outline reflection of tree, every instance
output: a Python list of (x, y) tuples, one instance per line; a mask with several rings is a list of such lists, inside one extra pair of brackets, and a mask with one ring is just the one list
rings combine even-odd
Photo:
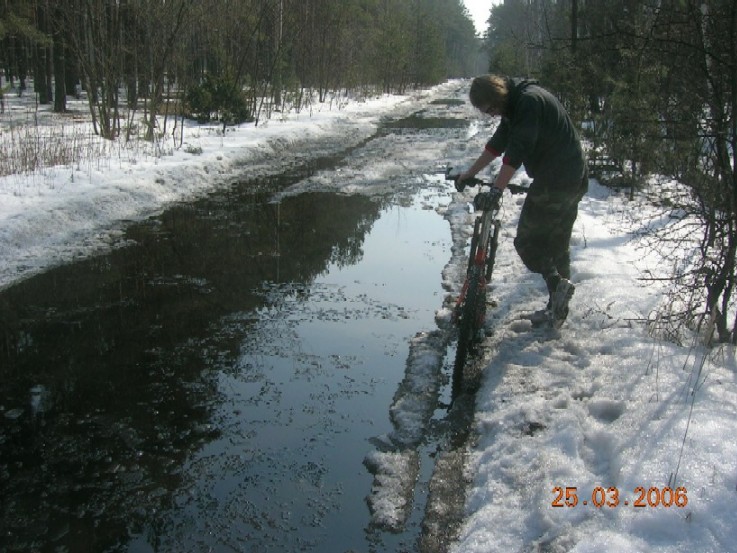
[[(126, 236), (136, 244), (100, 257), (58, 268), (0, 293), (0, 405), (7, 416), (0, 417), (0, 549), (46, 549), (59, 546), (75, 550), (103, 550), (125, 541), (132, 527), (169, 502), (170, 492), (180, 485), (183, 460), (218, 433), (209, 417), (217, 395), (217, 370), (223, 357), (236, 356), (246, 330), (242, 325), (233, 333), (223, 321), (228, 315), (255, 310), (265, 299), (257, 292), (262, 281), (309, 283), (331, 263), (346, 265), (360, 260), (363, 240), (380, 211), (380, 205), (364, 198), (321, 194), (302, 195), (284, 200), (279, 206), (267, 203), (267, 193), (245, 193), (238, 188), (194, 205), (176, 207), (150, 223), (132, 227)], [(33, 416), (28, 406), (30, 388), (41, 385), (44, 407)]]
[[(321, 273), (326, 267), (325, 260), (340, 267), (352, 265), (360, 261), (363, 255), (362, 245), (366, 236), (378, 215), (379, 206), (364, 198), (351, 198), (330, 194), (305, 194), (291, 199), (281, 205), (280, 243), (282, 247), (281, 258), (291, 258), (300, 260), (300, 265), (312, 276)], [(346, 209), (345, 205), (348, 200), (356, 206)], [(282, 280), (296, 280), (288, 277)], [(321, 206), (315, 211), (315, 205)]]

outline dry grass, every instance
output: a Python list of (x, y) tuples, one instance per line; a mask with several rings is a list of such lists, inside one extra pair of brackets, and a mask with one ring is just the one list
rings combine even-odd
[(91, 131), (75, 125), (52, 127), (28, 124), (10, 126), (0, 131), (0, 176), (31, 173), (51, 167), (62, 165), (79, 165), (88, 160), (107, 154), (105, 146)]
[(55, 114), (45, 107), (26, 105), (0, 114), (0, 176), (41, 174), (51, 167), (68, 167), (75, 171), (109, 167), (114, 160), (130, 161), (144, 159), (150, 155), (159, 156), (173, 149), (173, 144), (165, 144), (165, 137), (159, 137), (152, 143), (139, 136), (142, 125), (134, 125), (131, 133), (123, 131), (117, 140), (106, 140), (95, 134), (88, 115), (81, 109), (65, 114)]

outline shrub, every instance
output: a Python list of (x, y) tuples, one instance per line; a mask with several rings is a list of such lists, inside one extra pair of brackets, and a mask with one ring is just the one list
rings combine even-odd
[(201, 123), (208, 122), (214, 119), (227, 124), (239, 124), (251, 119), (251, 114), (246, 96), (237, 84), (233, 80), (226, 77), (218, 77), (207, 75), (200, 84), (187, 89), (185, 95), (186, 114)]

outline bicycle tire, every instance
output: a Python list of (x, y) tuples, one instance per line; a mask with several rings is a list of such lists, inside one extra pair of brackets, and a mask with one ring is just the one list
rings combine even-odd
[(485, 277), (487, 282), (491, 281), (492, 274), (494, 269), (496, 253), (498, 245), (498, 239), (500, 228), (500, 224), (495, 223), (493, 232), (490, 240), (488, 246), (486, 260), (486, 268)]
[(463, 384), (463, 375), (468, 355), (472, 353), (478, 339), (478, 333), (485, 319), (486, 285), (481, 269), (477, 266), (473, 266), (468, 273), (468, 286), (464, 303), (461, 307), (458, 339), (453, 373), (452, 396), (454, 397), (461, 391)]
[(467, 265), (467, 273), (470, 272), (473, 263), (476, 256), (476, 252), (478, 247), (479, 235), (479, 229), (481, 222), (481, 218), (477, 218), (474, 223), (474, 228), (471, 240)]

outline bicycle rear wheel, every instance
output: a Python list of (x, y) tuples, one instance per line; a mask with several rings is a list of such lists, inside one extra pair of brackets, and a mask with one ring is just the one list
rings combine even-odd
[(459, 333), (453, 373), (452, 394), (454, 398), (462, 389), (464, 369), (469, 354), (473, 355), (479, 336), (479, 331), (483, 324), (485, 317), (486, 295), (486, 285), (481, 267), (472, 266), (468, 274), (468, 285), (465, 300), (460, 309)]

